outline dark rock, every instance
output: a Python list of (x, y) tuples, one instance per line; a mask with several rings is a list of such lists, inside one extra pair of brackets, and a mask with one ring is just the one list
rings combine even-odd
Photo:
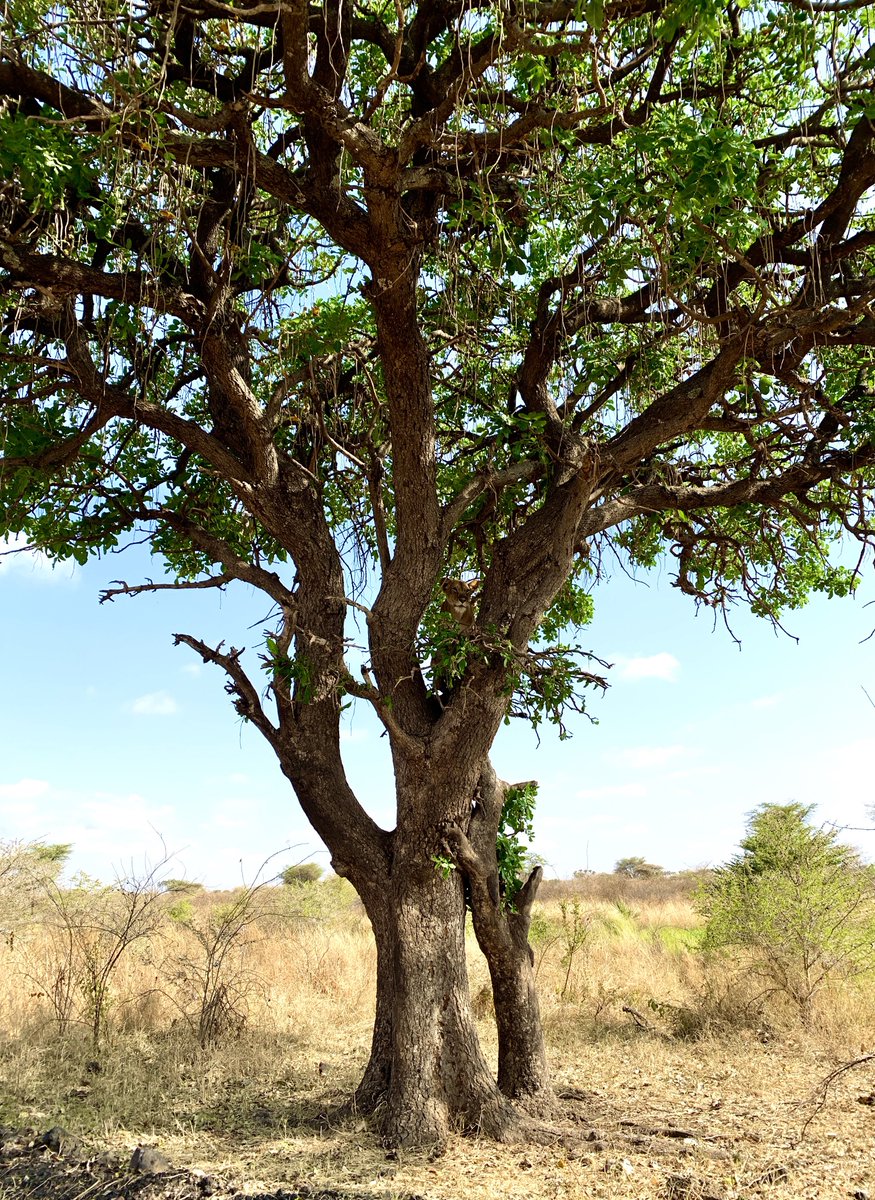
[(43, 1146), (51, 1152), (60, 1155), (64, 1154), (76, 1149), (79, 1144), (78, 1139), (62, 1127), (54, 1125), (37, 1139), (37, 1145)]
[(171, 1170), (171, 1165), (166, 1156), (154, 1147), (138, 1146), (132, 1154), (130, 1162), (130, 1170), (140, 1174), (159, 1174)]

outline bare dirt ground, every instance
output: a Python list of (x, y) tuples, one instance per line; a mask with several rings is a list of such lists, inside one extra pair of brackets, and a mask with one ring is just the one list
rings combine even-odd
[(308, 1086), (306, 1099), (298, 1086), (276, 1082), (257, 1093), (228, 1087), (224, 1102), (212, 1105), (209, 1119), (170, 1118), (160, 1128), (107, 1130), (105, 1136), (79, 1137), (71, 1120), (68, 1135), (53, 1129), (47, 1113), (43, 1127), (0, 1131), (0, 1199), (8, 1200), (198, 1200), (202, 1197), (256, 1197), (275, 1200), (461, 1200), (531, 1200), (586, 1197), (626, 1200), (799, 1200), (846, 1197), (875, 1200), (875, 1072), (871, 1061), (838, 1077), (819, 1108), (815, 1089), (836, 1063), (811, 1046), (732, 1041), (674, 1045), (644, 1036), (638, 1041), (580, 1044), (557, 1071), (563, 1116), (529, 1143), (501, 1146), (471, 1137), (453, 1137), (440, 1156), (387, 1151), (362, 1122), (320, 1123), (317, 1115), (344, 1097), (321, 1081)]

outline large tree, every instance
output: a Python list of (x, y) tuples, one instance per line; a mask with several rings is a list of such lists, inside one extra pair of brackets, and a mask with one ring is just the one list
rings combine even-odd
[[(502, 784), (488, 760), (495, 733), (507, 717), (562, 720), (600, 675), (573, 644), (606, 553), (644, 565), (669, 552), (681, 591), (719, 612), (739, 597), (772, 617), (813, 589), (844, 593), (853, 579), (826, 556), (838, 536), (869, 537), (875, 413), (868, 374), (874, 342), (875, 6), (865, 0), (349, 0), (10, 0), (0, 42), (2, 526), (53, 556), (83, 558), (145, 533), (170, 571), (166, 583), (124, 583), (118, 591), (249, 583), (270, 598), (275, 616), (262, 648), (268, 686), (239, 651), (177, 636), (224, 671), (238, 712), (267, 738), (307, 817), (359, 893), (372, 923), (379, 960), (372, 1054), (355, 1099), (395, 1141), (442, 1140), (452, 1121), (507, 1137), (522, 1109), (549, 1111), (551, 1091), (526, 936), (540, 870), (516, 879), (514, 833), (530, 820), (531, 789)], [(372, 705), (386, 729), (398, 796), (395, 829), (378, 828), (351, 791), (340, 755), (340, 719), (351, 698)], [(464, 953), (465, 904), (491, 969), (500, 1051), (497, 1082), (480, 1050), (468, 1000)], [(348, 641), (354, 619), (367, 634), (364, 663)]]

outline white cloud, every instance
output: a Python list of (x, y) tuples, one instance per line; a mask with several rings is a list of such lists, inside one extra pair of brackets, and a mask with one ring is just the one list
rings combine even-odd
[(688, 754), (687, 748), (682, 745), (677, 745), (629, 747), (621, 751), (618, 756), (619, 761), (625, 765), (637, 769), (645, 769), (663, 766)]
[(0, 808), (5, 836), (31, 841), (61, 842), (73, 844), (72, 870), (83, 868), (89, 873), (104, 878), (111, 877), (117, 867), (123, 870), (133, 861), (137, 870), (145, 857), (156, 863), (163, 855), (160, 834), (169, 834), (168, 846), (178, 839), (175, 813), (170, 803), (152, 803), (137, 793), (101, 791), (82, 792), (58, 787), (44, 780), (24, 779), (17, 783), (0, 785)]
[(50, 789), (49, 781), (29, 778), (25, 778), (15, 783), (0, 784), (0, 800), (25, 801), (46, 795)]
[(43, 551), (27, 549), (28, 541), (22, 534), (16, 534), (0, 539), (0, 575), (50, 584), (68, 584), (78, 581), (79, 569), (78, 564), (70, 561), (60, 562), (50, 559)]
[(166, 716), (174, 714), (178, 711), (178, 705), (175, 699), (165, 691), (158, 691), (141, 696), (133, 701), (128, 705), (129, 711), (137, 715), (158, 716)]
[(618, 785), (610, 785), (598, 788), (582, 789), (576, 793), (577, 799), (597, 800), (619, 798), (642, 798), (647, 795), (647, 789), (641, 783), (629, 783)]
[(750, 702), (750, 707), (756, 710), (770, 709), (778, 705), (783, 699), (783, 693), (773, 693), (775, 694), (766, 695), (756, 698)]
[(646, 679), (658, 679), (673, 683), (677, 678), (681, 665), (678, 659), (668, 652), (661, 652), (654, 655), (628, 658), (619, 656), (615, 661), (615, 669), (620, 680), (635, 681)]
[(184, 674), (197, 677), (203, 672), (203, 664), (198, 662), (191, 662), (182, 666), (181, 671)]
[(153, 804), (137, 793), (119, 794), (100, 791), (93, 793), (92, 797), (82, 799), (78, 805), (78, 816), (91, 831), (141, 834), (150, 827), (159, 828), (173, 818), (173, 807), (168, 804)]

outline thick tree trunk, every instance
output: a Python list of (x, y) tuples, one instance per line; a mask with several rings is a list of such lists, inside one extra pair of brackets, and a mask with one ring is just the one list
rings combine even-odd
[(373, 1115), (384, 1138), (391, 1145), (441, 1145), (452, 1129), (477, 1130), (502, 1141), (512, 1134), (518, 1122), (516, 1111), (501, 1092), (482, 1053), (471, 1009), (465, 953), (464, 901), (459, 877), (443, 878), (424, 847), (418, 853), (395, 850), (389, 879), (368, 882), (359, 889), (373, 929), (377, 950), (376, 1010), (370, 1057), (352, 1102), (356, 1111)]
[(445, 846), (467, 881), (475, 933), (490, 972), (499, 1044), (498, 1086), (504, 1095), (523, 1102), (529, 1111), (545, 1116), (555, 1107), (533, 970), (533, 957), (528, 941), (532, 907), (542, 875), (541, 867), (535, 869), (509, 905), (500, 894), (496, 838), (506, 788), (487, 761), (481, 775), (477, 803), (466, 834), (459, 825), (449, 822), (444, 827)]
[(509, 1136), (516, 1123), (516, 1113), (500, 1093), (480, 1047), (470, 1005), (464, 938), (464, 905), (460, 880), (442, 878), (428, 857), (397, 866), (391, 895), (396, 927), (394, 972), (393, 1053), (384, 1132), (388, 1140), (402, 1144), (443, 1143), (452, 1126), (481, 1131), (500, 1140)]
[[(549, 1083), (526, 941), (527, 917), (515, 941), (505, 912), (495, 911), (502, 935), (498, 942), (480, 938), (490, 962), (499, 1020), (501, 1088), (482, 1053), (471, 1009), (466, 960), (464, 891), (461, 871), (444, 878), (434, 861), (445, 845), (441, 815), (449, 812), (456, 822), (470, 819), (474, 786), (481, 772), (480, 760), (441, 756), (449, 765), (442, 771), (425, 755), (395, 758), (399, 824), (391, 834), (378, 829), (364, 817), (338, 826), (331, 817), (349, 790), (337, 761), (332, 772), (333, 745), (322, 746), (314, 736), (308, 744), (308, 755), (287, 764), (302, 805), (332, 850), (332, 866), (355, 885), (371, 921), (377, 949), (377, 1005), (369, 1060), (350, 1107), (372, 1116), (389, 1144), (426, 1145), (443, 1144), (452, 1128), (474, 1130), (503, 1141), (515, 1135), (521, 1118), (510, 1099), (549, 1095)], [(478, 921), (487, 910), (481, 905), (474, 918)]]

